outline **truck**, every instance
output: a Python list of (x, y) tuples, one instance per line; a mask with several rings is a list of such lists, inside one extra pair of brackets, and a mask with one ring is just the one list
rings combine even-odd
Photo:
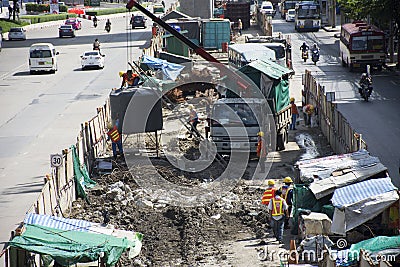
[[(217, 147), (217, 152), (223, 153), (228, 152), (233, 149), (244, 149), (246, 142), (250, 147), (250, 152), (255, 152), (257, 140), (253, 134), (263, 130), (267, 133), (271, 132), (276, 134), (276, 146), (277, 150), (283, 150), (287, 141), (288, 127), (291, 121), (291, 111), (289, 103), (289, 77), (294, 71), (267, 60), (256, 60), (238, 70), (249, 78), (243, 80), (238, 74), (231, 71), (232, 75), (226, 82), (226, 88), (236, 88), (239, 83), (240, 92), (234, 92), (227, 89), (226, 99), (221, 99), (216, 101), (211, 113), (210, 137)], [(220, 63), (216, 58), (202, 48), (195, 44), (180, 33), (175, 29), (147, 10), (135, 1), (130, 0), (125, 7), (130, 10), (134, 7), (149, 17), (155, 22), (195, 51), (199, 55), (209, 62)], [(222, 126), (225, 122), (222, 113), (218, 114), (218, 107), (225, 103), (231, 106), (234, 113), (241, 116), (234, 116), (242, 121), (238, 121), (234, 123), (244, 122), (245, 128), (247, 133), (243, 133), (243, 127), (239, 134), (241, 135), (236, 134), (237, 142), (230, 143), (230, 138), (227, 131), (223, 132), (218, 129), (217, 122)], [(247, 94), (246, 89), (250, 87), (252, 82), (254, 82), (257, 93), (263, 96), (256, 99), (250, 99), (247, 97), (238, 97)], [(226, 73), (228, 67), (221, 64), (219, 66), (221, 73)], [(271, 112), (272, 118), (266, 117), (268, 108)], [(261, 122), (261, 127), (258, 123), (254, 123), (254, 119)], [(273, 125), (273, 129), (267, 129), (268, 125)], [(229, 147), (229, 149), (220, 149), (224, 146)], [(244, 116), (240, 115), (242, 111), (245, 112)], [(230, 82), (234, 86), (228, 86)]]
[[(256, 60), (238, 70), (252, 80), (263, 97), (255, 98), (237, 97), (237, 93), (226, 94), (226, 98), (219, 99), (214, 103), (211, 116), (210, 135), (213, 142), (215, 143), (218, 153), (227, 154), (233, 151), (239, 152), (242, 151), (256, 152), (258, 139), (257, 134), (261, 131), (265, 132), (270, 139), (267, 143), (276, 145), (276, 150), (284, 150), (288, 135), (288, 127), (291, 122), (291, 115), (289, 91), (289, 76), (294, 72), (269, 60)], [(244, 126), (247, 132), (238, 130)], [(233, 88), (228, 83), (227, 88)], [(271, 139), (275, 134), (276, 140)]]

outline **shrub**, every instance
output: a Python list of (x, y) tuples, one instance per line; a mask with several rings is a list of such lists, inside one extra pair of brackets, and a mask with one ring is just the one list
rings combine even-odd
[[(26, 6), (26, 11), (29, 12), (37, 12), (41, 13), (48, 12), (50, 11), (50, 7), (49, 4), (39, 4), (27, 3)], [(67, 12), (68, 8), (67, 6), (63, 5), (62, 4), (59, 8), (59, 11), (62, 12)]]
[(22, 21), (16, 21), (5, 19), (0, 19), (0, 27), (2, 28), (2, 32), (8, 32), (10, 28), (17, 27), (21, 27), (29, 24), (29, 23)]
[(44, 22), (60, 20), (64, 20), (67, 18), (76, 17), (76, 14), (49, 14), (45, 15), (33, 15), (21, 16), (21, 19), (27, 19), (31, 21), (31, 24), (41, 23)]
[[(123, 13), (127, 12), (127, 9), (125, 8), (108, 8), (106, 9), (102, 9), (90, 10), (90, 9), (85, 12), (86, 15), (94, 16), (95, 14), (96, 16), (105, 15), (119, 13)], [(134, 9), (131, 11), (135, 11), (137, 9)]]

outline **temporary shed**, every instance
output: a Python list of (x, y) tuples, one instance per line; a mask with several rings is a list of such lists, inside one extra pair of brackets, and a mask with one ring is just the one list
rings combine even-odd
[(362, 181), (374, 176), (385, 177), (385, 173), (387, 169), (379, 160), (378, 158), (370, 155), (368, 151), (363, 150), (351, 153), (331, 156), (322, 158), (298, 161), (295, 165), (298, 175), (297, 182), (304, 183), (310, 183), (309, 187), (317, 199), (320, 199), (334, 192), (335, 189), (360, 181)]
[(164, 22), (165, 21), (172, 19), (181, 19), (179, 18), (193, 19), (188, 15), (183, 13), (175, 10), (174, 10), (170, 12), (161, 18)]
[(26, 250), (27, 251), (40, 254), (44, 257), (54, 260), (59, 264), (66, 266), (78, 263), (92, 262), (104, 257), (107, 266), (111, 266), (117, 263), (123, 252), (129, 249), (129, 258), (137, 256), (141, 249), (142, 234), (133, 232), (123, 231), (119, 231), (109, 227), (102, 227), (101, 225), (81, 220), (63, 218), (47, 215), (31, 214), (27, 214), (24, 223), (25, 230), (19, 235), (15, 236), (9, 243), (10, 246)]
[(333, 233), (344, 234), (348, 231), (372, 219), (381, 213), (399, 199), (396, 187), (392, 184), (391, 180), (388, 176), (387, 178), (372, 179), (346, 186), (335, 190), (332, 199), (332, 203), (335, 208), (331, 230)]

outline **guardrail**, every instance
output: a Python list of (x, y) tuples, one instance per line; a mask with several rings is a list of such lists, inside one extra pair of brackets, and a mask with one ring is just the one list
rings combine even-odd
[(303, 100), (302, 98), (303, 106), (310, 103), (316, 108), (318, 120), (318, 124), (322, 132), (325, 136), (333, 149), (337, 154), (350, 153), (362, 149), (367, 149), (367, 145), (362, 138), (362, 135), (354, 130), (346, 119), (337, 108), (337, 104), (335, 102), (335, 96), (333, 92), (325, 93), (325, 87), (318, 83), (315, 77), (312, 76), (311, 71), (306, 70), (302, 80), (305, 89), (302, 92)]

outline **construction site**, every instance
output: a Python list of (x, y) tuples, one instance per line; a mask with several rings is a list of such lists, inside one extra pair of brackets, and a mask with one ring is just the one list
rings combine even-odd
[[(369, 154), (365, 141), (353, 130), (309, 71), (303, 74), (302, 99), (297, 99), (299, 115), (293, 124), (290, 84), (294, 71), (292, 67), (290, 37), (272, 33), (271, 19), (256, 10), (246, 28), (257, 28), (261, 35), (253, 38), (236, 33), (236, 25), (228, 24), (228, 37), (225, 31), (226, 19), (208, 20), (201, 25), (220, 27), (224, 39), (216, 41), (206, 50), (193, 42), (199, 29), (193, 30), (192, 18), (177, 19), (182, 13), (175, 11), (170, 12), (173, 22), (156, 17), (132, 0), (126, 8), (136, 7), (154, 21), (151, 44), (139, 59), (129, 63), (139, 80), (135, 85), (112, 89), (106, 103), (97, 109), (97, 115), (82, 124), (75, 143), (60, 153), (61, 162), (52, 164), (52, 173), (46, 176), (46, 182), (37, 200), (27, 212), (26, 218), (12, 234), (12, 238), (1, 254), (6, 266), (233, 266), (398, 266), (400, 252), (397, 231), (399, 227), (399, 199), (397, 189), (391, 182), (386, 168), (377, 158)], [(291, 213), (281, 242), (274, 237), (268, 208), (261, 201), (269, 180), (273, 181), (277, 189), (282, 187), (285, 176), (292, 179), (293, 200)], [(276, 60), (256, 60), (235, 70), (222, 63), (231, 62), (227, 46), (266, 41), (284, 50), (283, 65)], [(266, 156), (261, 157), (258, 149), (261, 136), (265, 144)], [(312, 105), (319, 111), (310, 115), (302, 107)], [(111, 139), (117, 131), (119, 139)], [(122, 147), (116, 145), (121, 139)]]

